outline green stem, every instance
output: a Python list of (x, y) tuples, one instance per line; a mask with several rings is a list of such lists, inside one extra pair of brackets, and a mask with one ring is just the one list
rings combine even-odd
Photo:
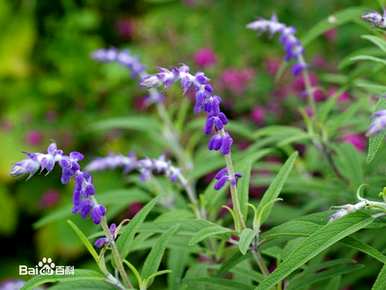
[(264, 262), (263, 258), (261, 254), (257, 249), (253, 249), (252, 252), (256, 262), (260, 270), (264, 276), (268, 276), (269, 275), (269, 271)]
[[(246, 227), (243, 215), (241, 211), (241, 210), (237, 188), (237, 184), (232, 184), (231, 182), (230, 186), (231, 196), (235, 218), (235, 225), (236, 231), (240, 231), (244, 229)], [(224, 155), (224, 156), (228, 173), (228, 175), (232, 177), (232, 178), (236, 178), (235, 176), (235, 172), (232, 159), (231, 157), (231, 153)], [(224, 130), (223, 128), (219, 133), (223, 136), (226, 134)]]
[(116, 265), (118, 272), (119, 272), (125, 286), (126, 286), (130, 289), (134, 288), (133, 287), (126, 272), (125, 272), (123, 264), (121, 257), (117, 248), (113, 237), (111, 233), (110, 232), (107, 222), (106, 217), (103, 217), (101, 221), (101, 226), (105, 234), (105, 235), (110, 242), (109, 244), (111, 248), (112, 252), (113, 259)]

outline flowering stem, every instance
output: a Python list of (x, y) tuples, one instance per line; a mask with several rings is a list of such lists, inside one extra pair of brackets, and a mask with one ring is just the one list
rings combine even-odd
[[(230, 186), (231, 196), (233, 207), (235, 219), (235, 225), (236, 231), (240, 231), (244, 229), (246, 227), (245, 224), (242, 212), (241, 211), (238, 192), (237, 190), (237, 186), (236, 182), (234, 185), (231, 181)], [(236, 180), (235, 172), (232, 159), (231, 157), (231, 153), (228, 154), (224, 156), (229, 176), (230, 176)], [(222, 129), (219, 133), (223, 136), (226, 134), (224, 129)]]
[(326, 159), (329, 164), (338, 178), (345, 180), (345, 179), (340, 173), (331, 155), (331, 152), (325, 142), (318, 140), (320, 139), (318, 133), (315, 137), (317, 117), (316, 105), (313, 96), (313, 90), (306, 64), (302, 55), (299, 55), (298, 58), (299, 63), (304, 66), (302, 73), (305, 85), (308, 103), (312, 110), (311, 124), (308, 128), (314, 144), (315, 146), (322, 154)]
[(126, 286), (130, 289), (134, 288), (133, 287), (129, 279), (127, 274), (124, 269), (123, 263), (119, 252), (117, 248), (115, 243), (114, 238), (110, 232), (107, 222), (106, 217), (104, 216), (101, 221), (101, 226), (105, 234), (105, 235), (110, 242), (110, 246), (112, 250), (112, 253), (113, 259), (117, 267), (118, 272), (119, 272), (125, 286)]
[[(174, 151), (179, 162), (181, 167), (182, 167), (184, 172), (191, 170), (193, 166), (191, 161), (189, 157), (185, 151), (182, 147), (179, 140), (180, 139), (172, 123), (164, 105), (162, 102), (157, 102), (156, 106), (158, 113), (164, 124), (166, 129), (166, 136), (171, 143), (172, 144), (170, 144)], [(149, 90), (156, 90), (153, 88)]]
[(307, 99), (310, 107), (311, 107), (313, 115), (315, 118), (316, 120), (316, 105), (313, 96), (313, 90), (310, 78), (306, 65), (306, 63), (301, 53), (298, 56), (298, 61), (300, 65), (304, 66), (304, 68), (302, 71), (302, 73), (305, 85), (307, 95)]

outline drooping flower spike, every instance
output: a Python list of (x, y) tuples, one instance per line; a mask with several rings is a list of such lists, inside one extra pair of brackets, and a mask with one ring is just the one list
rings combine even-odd
[(27, 175), (29, 179), (38, 172), (48, 174), (53, 170), (57, 163), (62, 169), (61, 183), (65, 184), (69, 183), (72, 178), (75, 182), (73, 194), (73, 213), (79, 213), (84, 219), (89, 215), (95, 224), (99, 224), (101, 220), (106, 213), (106, 208), (102, 205), (97, 203), (94, 197), (95, 193), (95, 188), (93, 184), (92, 177), (89, 173), (82, 171), (78, 162), (83, 159), (83, 155), (78, 152), (72, 152), (68, 155), (65, 155), (62, 150), (58, 149), (55, 143), (53, 143), (48, 146), (47, 153), (26, 153), (27, 158), (14, 164), (10, 172), (11, 176), (20, 176)]
[[(228, 124), (228, 120), (225, 114), (221, 110), (220, 106), (221, 102), (221, 98), (218, 96), (213, 94), (213, 88), (209, 81), (209, 78), (202, 72), (198, 72), (194, 74), (190, 73), (189, 68), (187, 65), (182, 64), (181, 66), (170, 69), (160, 68), (158, 73), (144, 77), (141, 84), (148, 88), (164, 87), (166, 88), (177, 82), (180, 83), (184, 93), (185, 93), (189, 90), (193, 90), (195, 94), (195, 100), (194, 109), (195, 113), (204, 112), (206, 113), (207, 117), (204, 129), (205, 134), (213, 134), (208, 143), (208, 149), (221, 152), (225, 156), (230, 155), (233, 140), (229, 133), (225, 130), (225, 126)], [(236, 179), (236, 177), (232, 177), (228, 180)]]
[(386, 10), (384, 10), (383, 13), (383, 15), (375, 11), (367, 12), (362, 15), (362, 19), (368, 22), (374, 26), (382, 29), (386, 29)]
[(133, 153), (129, 153), (127, 156), (121, 155), (110, 154), (109, 156), (97, 158), (88, 164), (85, 169), (88, 172), (108, 170), (111, 170), (119, 168), (123, 168), (124, 173), (128, 173), (134, 170), (138, 170), (141, 175), (141, 180), (146, 181), (150, 179), (153, 173), (159, 174), (163, 174), (171, 180), (171, 181), (176, 182), (178, 181), (184, 188), (187, 184), (187, 180), (182, 174), (180, 169), (173, 166), (171, 162), (165, 159), (165, 156), (161, 155), (160, 157), (156, 159), (146, 158), (138, 160)]
[[(132, 77), (141, 79), (145, 77), (147, 74), (145, 70), (145, 66), (141, 63), (137, 57), (132, 54), (129, 50), (119, 50), (115, 48), (111, 48), (109, 49), (99, 49), (92, 52), (91, 57), (93, 59), (100, 62), (110, 63), (114, 62), (119, 64), (128, 69), (131, 73)], [(155, 103), (162, 102), (164, 98), (157, 90), (151, 89), (153, 90), (149, 90), (149, 94), (146, 99), (146, 104), (149, 105)]]
[(296, 75), (300, 74), (307, 66), (303, 58), (303, 53), (304, 49), (299, 39), (295, 36), (296, 30), (295, 28), (287, 26), (285, 24), (278, 22), (276, 15), (273, 15), (270, 20), (266, 19), (259, 19), (255, 21), (248, 24), (247, 28), (257, 31), (261, 33), (268, 32), (272, 36), (279, 32), (280, 36), (280, 41), (283, 46), (286, 53), (285, 58), (286, 61), (295, 60), (296, 62), (292, 67), (292, 74)]
[(367, 136), (371, 136), (375, 135), (380, 132), (386, 128), (386, 109), (377, 112), (373, 114), (372, 121), (368, 130), (366, 134)]

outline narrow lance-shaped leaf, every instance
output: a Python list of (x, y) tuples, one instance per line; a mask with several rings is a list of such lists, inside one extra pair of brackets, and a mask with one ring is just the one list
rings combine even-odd
[(96, 262), (99, 263), (99, 257), (97, 253), (92, 245), (85, 235), (72, 221), (68, 220), (68, 223), (79, 238), (85, 246), (89, 252), (93, 257)]
[(372, 290), (383, 290), (385, 289), (386, 281), (386, 265), (384, 265), (379, 273), (377, 278), (373, 286), (372, 285)]
[(277, 269), (264, 280), (255, 290), (267, 290), (272, 288), (276, 284), (284, 279), (293, 272), (317, 255), (342, 239), (367, 226), (373, 222), (374, 218), (360, 212), (357, 212), (327, 224), (316, 231), (307, 238), (302, 241), (297, 248), (291, 252), (285, 260), (279, 265)]
[(233, 232), (230, 229), (214, 224), (200, 230), (193, 236), (189, 242), (189, 245), (193, 245), (206, 239), (212, 236), (224, 234)]
[(36, 276), (27, 281), (24, 285), (22, 289), (25, 290), (31, 290), (37, 287), (46, 283), (62, 282), (67, 281), (82, 281), (87, 280), (92, 281), (99, 280), (103, 280), (106, 278), (102, 274), (91, 270), (81, 269), (75, 269), (74, 275), (42, 275)]
[(156, 204), (158, 198), (154, 198), (154, 199), (150, 201), (147, 205), (143, 207), (127, 225), (122, 228), (121, 233), (117, 240), (117, 246), (120, 252), (122, 257), (125, 258), (128, 254), (133, 243), (134, 237), (137, 232), (139, 227), (144, 221), (147, 216)]
[(141, 276), (145, 279), (148, 279), (149, 277), (157, 272), (159, 267), (166, 248), (170, 239), (172, 239), (175, 234), (179, 228), (179, 225), (176, 226), (171, 228), (160, 236), (160, 237), (154, 245), (151, 250), (144, 263), (144, 265), (141, 272)]
[[(273, 205), (272, 201), (276, 200), (280, 193), (293, 167), (295, 161), (299, 153), (294, 152), (288, 159), (285, 163), (281, 168), (271, 184), (265, 193), (261, 201), (258, 206), (257, 211), (261, 212), (261, 218), (260, 223), (263, 224), (266, 220), (270, 214), (272, 209)], [(264, 212), (261, 211), (264, 209)]]
[[(375, 157), (378, 151), (382, 148), (384, 141), (385, 136), (385, 132), (383, 131), (378, 134), (369, 138), (368, 152), (367, 159), (367, 163), (370, 163)], [(386, 98), (382, 97), (381, 97), (376, 105), (375, 110), (376, 111), (378, 111), (386, 108)]]
[(244, 255), (246, 254), (253, 240), (257, 234), (257, 232), (251, 229), (247, 228), (246, 228), (241, 232), (239, 241), (238, 246), (240, 250), (240, 252)]

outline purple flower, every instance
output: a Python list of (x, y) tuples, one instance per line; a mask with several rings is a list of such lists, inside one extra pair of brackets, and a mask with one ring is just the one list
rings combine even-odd
[(94, 60), (102, 62), (115, 62), (127, 68), (131, 71), (132, 76), (141, 76), (144, 72), (145, 69), (141, 62), (138, 59), (138, 58), (132, 55), (129, 50), (122, 50), (120, 51), (114, 48), (108, 49), (99, 49), (93, 52), (91, 56)]
[(142, 181), (147, 181), (152, 177), (153, 173), (158, 174), (163, 174), (167, 177), (174, 182), (178, 181), (184, 186), (186, 185), (186, 181), (184, 177), (183, 177), (179, 168), (173, 166), (169, 160), (166, 160), (165, 156), (161, 155), (160, 157), (156, 159), (146, 158), (138, 160), (134, 154), (131, 153), (126, 156), (122, 155), (110, 155), (102, 158), (98, 158), (89, 163), (86, 167), (86, 171), (91, 172), (93, 171), (110, 170), (118, 168), (123, 168), (124, 172), (128, 173), (133, 170), (137, 170), (140, 172)]
[(384, 10), (382, 15), (379, 13), (375, 11), (367, 12), (366, 13), (362, 15), (362, 19), (370, 23), (374, 26), (382, 29), (386, 29), (386, 10)]
[(103, 205), (98, 204), (93, 197), (95, 194), (95, 188), (93, 184), (91, 175), (89, 173), (81, 171), (78, 161), (83, 160), (83, 155), (78, 152), (72, 152), (68, 155), (65, 155), (62, 150), (57, 149), (56, 143), (49, 144), (46, 154), (42, 153), (26, 153), (28, 158), (14, 164), (10, 173), (14, 176), (28, 175), (28, 179), (39, 171), (41, 172), (45, 171), (46, 175), (52, 171), (57, 163), (58, 163), (62, 170), (61, 183), (66, 184), (72, 179), (76, 180), (73, 193), (73, 213), (79, 213), (84, 218), (90, 215), (91, 218), (95, 224), (99, 224), (106, 211)]
[(215, 178), (217, 181), (214, 186), (215, 191), (216, 190), (219, 190), (224, 187), (227, 182), (231, 182), (229, 183), (233, 186), (236, 186), (237, 182), (237, 181), (241, 176), (241, 174), (239, 173), (235, 173), (234, 176), (230, 176), (228, 173), (228, 169), (226, 168), (222, 168), (215, 176)]
[(285, 60), (288, 61), (295, 59), (296, 61), (292, 68), (292, 73), (295, 75), (299, 75), (306, 66), (302, 56), (303, 52), (303, 47), (299, 39), (295, 35), (296, 31), (295, 28), (286, 26), (285, 24), (278, 22), (276, 15), (273, 15), (271, 20), (263, 19), (259, 19), (255, 21), (248, 24), (247, 27), (248, 28), (262, 33), (267, 32), (272, 36), (277, 33), (279, 33), (280, 37), (279, 39), (285, 51)]
[(371, 136), (375, 135), (385, 129), (386, 125), (386, 109), (377, 112), (373, 114), (372, 121), (368, 130), (366, 134), (367, 136)]
[(230, 153), (233, 141), (228, 132), (225, 132), (224, 127), (228, 122), (228, 120), (224, 113), (220, 112), (221, 97), (212, 94), (213, 90), (208, 78), (203, 72), (199, 72), (193, 75), (189, 71), (189, 67), (184, 65), (169, 70), (162, 67), (157, 75), (149, 75), (144, 78), (141, 84), (146, 87), (161, 86), (168, 87), (174, 83), (179, 81), (185, 94), (189, 89), (193, 89), (195, 93), (195, 100), (194, 111), (197, 113), (203, 111), (207, 113), (207, 120), (203, 131), (208, 134), (212, 133), (214, 131), (215, 135), (210, 140), (208, 146), (209, 150), (217, 150), (226, 155)]
[[(100, 248), (107, 244), (111, 242), (108, 237), (101, 237), (96, 240), (94, 244), (97, 248)], [(110, 233), (114, 240), (116, 239), (118, 232), (117, 234), (117, 229), (116, 224), (112, 223), (109, 228)]]

